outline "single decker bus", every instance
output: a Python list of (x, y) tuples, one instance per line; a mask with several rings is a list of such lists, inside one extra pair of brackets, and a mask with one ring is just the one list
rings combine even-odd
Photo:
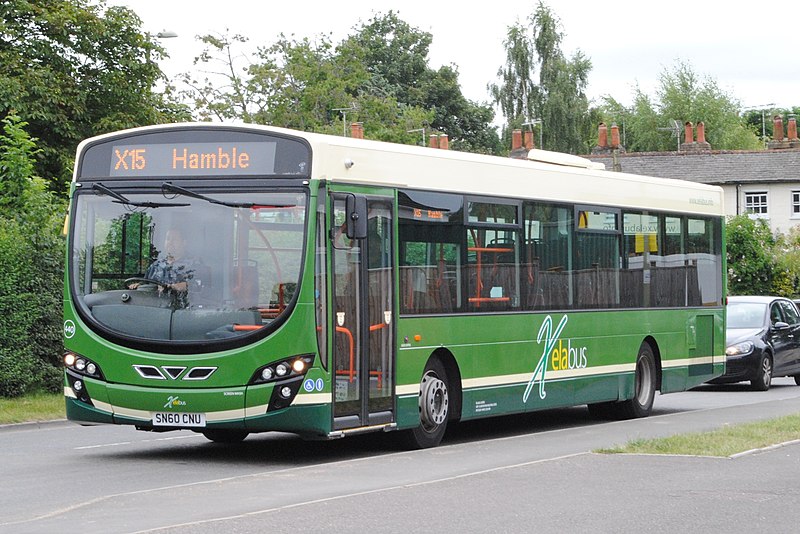
[(216, 442), (237, 442), (252, 433), (283, 430), (311, 439), (331, 439), (370, 431), (396, 431), (413, 447), (435, 447), (454, 421), (586, 404), (594, 416), (620, 418), (648, 416), (656, 393), (683, 391), (720, 375), (724, 369), (724, 316), (725, 272), (723, 198), (720, 187), (606, 171), (584, 158), (536, 150), (516, 159), (307, 133), (270, 127), (204, 123), (142, 127), (88, 139), (79, 145), (70, 196), (64, 301), (65, 391), (67, 418), (85, 424), (125, 424), (144, 431), (192, 430)]

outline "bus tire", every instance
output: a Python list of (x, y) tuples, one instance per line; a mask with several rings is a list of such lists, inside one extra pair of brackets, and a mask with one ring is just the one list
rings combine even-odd
[(657, 379), (657, 369), (655, 357), (652, 347), (649, 343), (645, 342), (640, 347), (636, 363), (634, 383), (634, 396), (626, 401), (593, 404), (589, 404), (589, 411), (592, 416), (602, 419), (631, 419), (645, 417), (650, 414), (654, 401)]
[(227, 444), (238, 443), (244, 440), (250, 433), (244, 430), (220, 429), (202, 430), (202, 434), (209, 440), (215, 443), (223, 443)]
[(655, 357), (653, 350), (649, 343), (645, 342), (640, 347), (636, 363), (634, 386), (634, 397), (628, 400), (620, 403), (620, 417), (626, 419), (646, 417), (650, 414), (654, 402), (657, 379), (657, 371)]
[(420, 384), (419, 407), (420, 424), (415, 428), (405, 432), (406, 444), (411, 448), (418, 449), (434, 447), (440, 443), (445, 433), (450, 413), (450, 403), (447, 374), (444, 366), (438, 358), (431, 358), (426, 365)]

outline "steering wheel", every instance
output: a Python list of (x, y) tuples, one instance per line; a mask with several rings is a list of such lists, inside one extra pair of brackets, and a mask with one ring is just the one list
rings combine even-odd
[(152, 279), (144, 277), (132, 277), (124, 280), (124, 286), (128, 289), (130, 284), (138, 282), (138, 283), (149, 284), (157, 286), (163, 291), (167, 290), (169, 287), (169, 285), (159, 281)]

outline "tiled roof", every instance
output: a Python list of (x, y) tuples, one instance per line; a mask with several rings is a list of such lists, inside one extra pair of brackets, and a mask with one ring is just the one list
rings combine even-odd
[[(720, 185), (730, 183), (800, 182), (800, 149), (784, 149), (780, 150), (748, 151), (713, 151), (702, 153), (666, 152), (634, 153), (624, 153), (617, 156), (623, 172), (665, 178), (681, 179), (709, 184)], [(586, 156), (590, 160), (604, 163), (608, 171), (613, 169), (612, 155), (594, 155)]]

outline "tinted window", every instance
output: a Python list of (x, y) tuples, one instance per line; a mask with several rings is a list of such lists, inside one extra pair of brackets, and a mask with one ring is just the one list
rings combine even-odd
[(791, 325), (797, 324), (800, 321), (800, 317), (796, 308), (791, 302), (785, 301), (780, 301), (780, 305), (782, 309), (783, 313), (784, 321), (785, 322)]

